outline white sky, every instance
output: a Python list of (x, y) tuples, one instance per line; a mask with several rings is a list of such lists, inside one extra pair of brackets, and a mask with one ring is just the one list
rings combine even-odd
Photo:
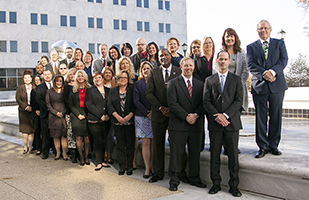
[(187, 0), (187, 8), (188, 46), (195, 39), (201, 39), (205, 36), (211, 36), (215, 43), (216, 50), (221, 49), (221, 38), (225, 29), (229, 27), (233, 28), (237, 33), (241, 41), (241, 47), (246, 50), (246, 46), (259, 38), (256, 29), (256, 25), (260, 20), (265, 19), (269, 21), (273, 29), (271, 35), (274, 38), (279, 38), (278, 33), (282, 28), (286, 33), (285, 41), (288, 53), (289, 60), (294, 59), (301, 53), (309, 58), (309, 39), (303, 29), (309, 21), (309, 13), (305, 16), (304, 9), (297, 5), (296, 0)]

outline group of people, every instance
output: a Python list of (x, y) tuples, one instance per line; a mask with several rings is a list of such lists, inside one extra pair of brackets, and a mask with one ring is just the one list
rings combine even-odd
[[(278, 148), (281, 132), (282, 103), (286, 86), (283, 71), (287, 63), (287, 55), (284, 42), (270, 37), (271, 27), (268, 21), (262, 19), (257, 26), (259, 40), (247, 46), (247, 54), (240, 46), (240, 40), (234, 29), (228, 28), (223, 32), (221, 50), (215, 54), (215, 46), (211, 37), (204, 37), (202, 41), (195, 40), (191, 43), (189, 57), (184, 57), (178, 53), (179, 43), (178, 38), (172, 37), (167, 40), (166, 47), (160, 50), (155, 42), (151, 42), (147, 45), (143, 38), (138, 38), (136, 42), (137, 53), (133, 54), (133, 49), (130, 43), (124, 43), (120, 50), (113, 44), (109, 49), (105, 43), (100, 45), (100, 57), (94, 60), (90, 51), (83, 52), (80, 48), (73, 49), (68, 46), (65, 50), (66, 59), (60, 60), (57, 51), (52, 50), (50, 63), (47, 56), (42, 56), (35, 70), (32, 83), (32, 70), (25, 70), (23, 75), (24, 85), (17, 87), (16, 98), (19, 108), (19, 125), (24, 145), (23, 153), (34, 153), (32, 146), (36, 149), (36, 155), (42, 154), (42, 159), (48, 159), (51, 146), (54, 151), (56, 160), (68, 160), (68, 151), (73, 163), (79, 162), (81, 166), (90, 164), (89, 155), (93, 152), (96, 159), (96, 171), (113, 163), (111, 158), (115, 135), (119, 167), (118, 175), (132, 175), (136, 165), (136, 155), (140, 138), (142, 142), (142, 154), (145, 165), (144, 178), (150, 178), (149, 182), (156, 182), (164, 178), (165, 143), (167, 130), (170, 147), (170, 158), (168, 174), (170, 178), (170, 191), (177, 191), (180, 181), (202, 188), (207, 186), (200, 180), (200, 152), (204, 150), (205, 131), (204, 127), (206, 115), (208, 123), (211, 156), (210, 167), (210, 177), (213, 183), (208, 193), (215, 194), (221, 190), (220, 156), (223, 145), (228, 158), (228, 167), (230, 172), (229, 191), (233, 196), (238, 197), (242, 195), (238, 188), (239, 180), (238, 173), (239, 169), (238, 152), (239, 131), (242, 127), (240, 116), (242, 111), (248, 110), (248, 92), (246, 84), (250, 71), (252, 75), (252, 91), (256, 114), (256, 142), (260, 149), (255, 158), (260, 158), (269, 152), (275, 155), (282, 155)], [(270, 119), (267, 128), (267, 117), (268, 106)], [(189, 164), (188, 176), (186, 172), (187, 160)], [(188, 157), (186, 151), (186, 145), (188, 145)]]

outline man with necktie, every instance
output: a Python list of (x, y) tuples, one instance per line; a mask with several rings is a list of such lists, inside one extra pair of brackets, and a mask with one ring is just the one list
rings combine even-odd
[(108, 55), (108, 48), (106, 44), (100, 44), (99, 48), (100, 50), (100, 54), (101, 56), (95, 60), (93, 62), (92, 73), (93, 75), (95, 71), (96, 72), (102, 73), (102, 70), (107, 66), (107, 62), (109, 62), (109, 59), (107, 55)]
[[(283, 40), (281, 40), (270, 38), (272, 28), (269, 22), (264, 19), (257, 24), (257, 31), (260, 39), (253, 43), (247, 46), (247, 63), (249, 71), (253, 75), (252, 80), (252, 87), (251, 91), (255, 107), (256, 121), (256, 142), (259, 148), (259, 150), (255, 157), (258, 158), (264, 157), (269, 151), (274, 155), (281, 155), (282, 153), (278, 149), (281, 136), (282, 114), (282, 106), (285, 90), (287, 90), (287, 85), (283, 71), (287, 64), (288, 58), (286, 48)], [(268, 126), (267, 128), (268, 114), (269, 112), (269, 119)]]

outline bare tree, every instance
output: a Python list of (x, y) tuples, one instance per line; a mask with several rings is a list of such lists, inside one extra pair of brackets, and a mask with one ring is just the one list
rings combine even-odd
[(300, 87), (309, 86), (309, 68), (307, 62), (308, 61), (306, 56), (300, 53), (296, 59), (292, 60), (289, 66), (285, 71), (285, 76), (289, 87)]

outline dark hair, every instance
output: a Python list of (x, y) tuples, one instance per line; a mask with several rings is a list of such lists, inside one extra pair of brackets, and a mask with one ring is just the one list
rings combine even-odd
[(217, 54), (217, 59), (218, 59), (220, 54), (224, 52), (226, 52), (230, 58), (230, 55), (227, 50), (220, 50)]
[(73, 54), (73, 61), (76, 62), (77, 61), (76, 58), (76, 52), (78, 49), (81, 53), (81, 61), (83, 57), (83, 52), (81, 48), (75, 48)]
[(104, 78), (102, 73), (101, 73), (97, 71), (98, 72), (94, 72), (92, 76), (92, 78), (96, 77), (97, 76), (102, 76), (100, 77)]
[[(49, 58), (45, 55), (44, 55), (40, 57), (40, 60), (44, 58), (48, 61), (46, 62), (49, 63)], [(40, 61), (39, 62), (40, 64)]]
[(34, 84), (35, 82), (35, 78), (38, 77), (39, 78), (41, 83), (43, 82), (43, 81), (42, 77), (38, 74), (36, 75), (35, 76), (33, 80)]
[(73, 50), (71, 46), (70, 48), (69, 46), (65, 48), (65, 50), (69, 49)]
[(158, 60), (159, 60), (158, 57), (159, 50), (158, 46), (155, 42), (151, 42), (147, 45), (146, 50), (146, 60), (149, 61), (150, 61), (151, 58), (149, 57), (151, 57), (149, 53), (149, 49), (151, 45), (154, 45), (156, 49), (155, 59)]
[(194, 55), (192, 51), (192, 48), (194, 44), (197, 44), (201, 46), (201, 41), (197, 39), (195, 40), (193, 40), (190, 46), (190, 51), (189, 56), (191, 59)]
[(91, 56), (91, 62), (93, 62), (93, 56), (91, 52), (90, 51), (86, 51), (83, 57), (82, 58), (82, 62), (85, 63), (84, 60), (84, 59), (87, 53), (88, 54)]
[(127, 74), (127, 79), (128, 81), (126, 89), (131, 88), (133, 86), (133, 82), (132, 79), (131, 79), (129, 74), (128, 71), (123, 70), (117, 75), (117, 79), (116, 86), (114, 87), (119, 88), (119, 80), (118, 80), (120, 76), (124, 73)]
[(109, 49), (109, 56), (113, 62), (114, 62), (110, 55), (110, 50), (115, 49), (116, 50), (118, 54), (118, 58), (116, 59), (120, 59), (121, 57), (121, 55), (118, 48), (114, 45), (112, 45)]
[(55, 92), (57, 88), (56, 85), (56, 81), (60, 78), (62, 80), (62, 84), (61, 89), (63, 89), (65, 84), (63, 76), (60, 75), (56, 75), (53, 79), (52, 84), (53, 82), (53, 89)]
[[(104, 68), (102, 72), (102, 75), (104, 76), (106, 70), (107, 72), (107, 70), (111, 71), (113, 77), (115, 74), (115, 73), (112, 67), (108, 66), (104, 67)], [(104, 77), (103, 77), (103, 78), (104, 78)]]
[(32, 71), (28, 69), (27, 69), (23, 71), (23, 77), (26, 75), (30, 75), (32, 78)]
[(125, 43), (122, 44), (121, 50), (121, 54), (124, 55), (124, 48), (129, 48), (130, 50), (130, 55), (128, 56), (131, 56), (133, 52), (133, 48), (130, 43), (125, 42)]
[(231, 28), (227, 28), (224, 32), (222, 38), (222, 45), (224, 50), (227, 50), (227, 46), (225, 42), (225, 37), (226, 33), (228, 35), (233, 35), (235, 38), (235, 43), (233, 47), (233, 52), (234, 50), (235, 54), (241, 51), (240, 45), (241, 45), (240, 39), (239, 38), (235, 30)]

